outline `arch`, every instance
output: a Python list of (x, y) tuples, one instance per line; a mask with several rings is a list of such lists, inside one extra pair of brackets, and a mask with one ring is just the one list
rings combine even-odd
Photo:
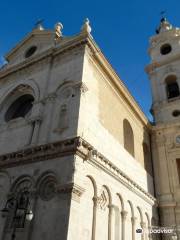
[(31, 176), (27, 175), (23, 175), (19, 177), (14, 181), (14, 182), (11, 187), (11, 192), (17, 194), (25, 188), (29, 188), (27, 189), (32, 190), (35, 184), (34, 185), (34, 181)]
[[(28, 205), (29, 207), (29, 200), (31, 196), (30, 194), (32, 191), (34, 186), (34, 182), (32, 178), (28, 175), (22, 175), (15, 180), (11, 187), (11, 191), (8, 197), (9, 200), (14, 199), (15, 199), (17, 204), (18, 204), (18, 208), (23, 209), (22, 215), (19, 216), (17, 223), (17, 228), (22, 228), (24, 227), (25, 215), (25, 208), (26, 210)], [(7, 215), (5, 223), (5, 227), (6, 229), (10, 229), (12, 228), (12, 224), (14, 220), (14, 208), (10, 208)]]
[(130, 207), (131, 211), (131, 216), (133, 219), (135, 215), (134, 214), (134, 208), (132, 202), (129, 200), (127, 201)]
[(86, 176), (91, 180), (94, 190), (94, 197), (97, 197), (97, 185), (93, 177), (89, 175)]
[(55, 92), (58, 94), (58, 92), (62, 91), (64, 88), (68, 87), (73, 85), (73, 81), (64, 81), (64, 82), (60, 84), (57, 88)]
[[(33, 106), (32, 107), (32, 102), (40, 100), (39, 99), (39, 89), (37, 85), (31, 80), (32, 81), (28, 80), (30, 81), (20, 82), (16, 83), (15, 86), (11, 87), (4, 93), (2, 97), (1, 96), (2, 101), (0, 105), (0, 110), (1, 114), (0, 115), (0, 119), (2, 122), (6, 120), (10, 120), (14, 118), (13, 115), (16, 116), (16, 115), (18, 116), (19, 115), (15, 113), (16, 110), (21, 109), (23, 109), (19, 107), (24, 103), (23, 107), (25, 109), (23, 114), (22, 115), (22, 116), (26, 114), (28, 109), (29, 109), (28, 113), (29, 112)], [(6, 114), (8, 111), (8, 116), (6, 116)], [(20, 101), (17, 100), (21, 98), (21, 101), (19, 100)], [(16, 103), (16, 106), (12, 105)], [(26, 95), (26, 99), (25, 97)], [(27, 97), (28, 95), (28, 99)]]
[(146, 220), (147, 218), (148, 228), (149, 226), (150, 228), (151, 224), (150, 218), (147, 212), (145, 212)]
[(56, 194), (57, 188), (58, 183), (57, 178), (55, 173), (50, 171), (45, 171), (47, 172), (42, 173), (40, 177), (38, 179), (36, 184), (36, 188), (38, 191), (40, 198), (45, 201), (48, 201), (54, 198)]
[(2, 96), (1, 99), (6, 99), (6, 98), (9, 94), (13, 92), (20, 86), (28, 86), (31, 90), (32, 88), (32, 93), (36, 101), (40, 100), (40, 90), (39, 86), (35, 80), (33, 79), (30, 79), (26, 80), (21, 80), (17, 82), (12, 84), (5, 92)]
[(112, 198), (110, 190), (106, 185), (103, 185), (103, 188), (105, 188), (108, 194), (109, 200), (109, 205), (113, 204), (112, 203)]
[(167, 98), (170, 99), (177, 97), (180, 95), (179, 86), (177, 82), (177, 78), (176, 75), (175, 75), (171, 74), (173, 75), (169, 75), (165, 78), (165, 82), (166, 88)]
[(124, 147), (134, 158), (134, 135), (131, 125), (127, 119), (124, 119), (123, 122), (123, 127), (124, 143)]
[(57, 178), (57, 176), (55, 172), (49, 170), (44, 172), (38, 177), (38, 178), (35, 184), (35, 186), (38, 190), (41, 181), (45, 178), (49, 176), (53, 176), (53, 177)]
[(65, 103), (69, 102), (70, 99), (75, 96), (75, 92), (73, 86), (73, 82), (71, 81), (67, 81), (61, 84), (60, 85), (56, 90), (55, 92), (57, 96), (57, 100), (61, 101), (61, 103)]
[(124, 211), (124, 201), (122, 197), (118, 192), (117, 195), (120, 201), (121, 205), (121, 210)]
[(143, 224), (143, 214), (141, 209), (138, 205), (137, 209), (140, 215), (140, 219)]
[(11, 104), (7, 110), (4, 117), (5, 121), (7, 122), (13, 119), (15, 119), (19, 117), (23, 117), (24, 118), (31, 110), (33, 106), (34, 98), (32, 95), (28, 94), (25, 94), (19, 97), (13, 102)]

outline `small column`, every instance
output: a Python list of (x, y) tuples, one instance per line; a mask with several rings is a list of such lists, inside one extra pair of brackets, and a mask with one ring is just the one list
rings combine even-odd
[(96, 234), (96, 221), (97, 209), (98, 201), (98, 197), (95, 197), (94, 195), (93, 200), (93, 215), (92, 230), (92, 240), (95, 240)]
[(42, 119), (42, 113), (41, 115), (42, 107), (42, 102), (34, 102), (33, 105), (33, 111), (32, 113), (29, 121), (31, 122), (32, 126), (33, 130), (32, 128), (32, 133), (31, 137), (30, 142), (31, 145), (35, 145), (37, 143), (39, 134), (39, 130)]
[(125, 240), (125, 225), (126, 219), (128, 212), (124, 210), (120, 212), (122, 213), (121, 214), (122, 222), (121, 220), (122, 224), (122, 240)]
[(135, 236), (136, 228), (135, 230), (136, 222), (137, 218), (136, 217), (132, 217), (131, 219), (132, 227), (132, 240), (135, 240)]
[(110, 204), (109, 206), (108, 204), (109, 209), (108, 224), (108, 240), (111, 240), (112, 238), (112, 214), (114, 206), (115, 205)]
[(152, 234), (150, 233), (151, 227), (152, 226), (148, 226), (148, 239), (151, 240), (152, 238)]
[(145, 233), (146, 223), (144, 222), (140, 222), (140, 225), (143, 231), (143, 235), (142, 233), (141, 238), (143, 240), (145, 240)]

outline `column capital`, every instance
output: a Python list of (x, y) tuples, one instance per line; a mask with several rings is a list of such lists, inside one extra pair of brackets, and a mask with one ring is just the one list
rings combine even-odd
[(122, 218), (125, 219), (128, 213), (127, 211), (123, 210), (122, 209), (121, 214)]
[(136, 217), (131, 217), (131, 220), (132, 224), (135, 224), (137, 219)]
[(108, 205), (109, 209), (113, 209), (116, 208), (116, 205), (112, 204), (110, 204)]
[(141, 228), (145, 228), (146, 227), (146, 223), (144, 222), (140, 222), (140, 224)]

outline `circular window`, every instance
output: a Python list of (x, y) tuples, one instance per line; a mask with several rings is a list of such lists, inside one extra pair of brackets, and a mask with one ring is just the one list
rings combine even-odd
[(24, 94), (26, 95), (21, 96), (12, 103), (8, 109), (5, 115), (5, 121), (7, 122), (11, 120), (19, 117), (23, 117), (24, 118), (32, 108), (33, 104), (34, 98), (33, 96), (29, 94)]
[(162, 55), (165, 55), (171, 52), (172, 48), (170, 44), (165, 44), (161, 46), (160, 51)]
[(180, 116), (180, 110), (174, 110), (172, 113), (173, 116), (176, 117)]
[(35, 46), (33, 46), (31, 47), (27, 50), (25, 54), (25, 58), (27, 58), (33, 55), (37, 49), (37, 47)]

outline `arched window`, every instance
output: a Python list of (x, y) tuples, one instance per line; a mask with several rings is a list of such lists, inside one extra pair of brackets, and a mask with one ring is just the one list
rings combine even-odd
[(167, 98), (170, 99), (177, 97), (180, 95), (179, 87), (177, 81), (177, 77), (175, 75), (172, 75), (168, 76), (165, 80), (166, 84)]
[(144, 141), (143, 146), (144, 161), (144, 167), (147, 172), (152, 176), (152, 165), (150, 151), (148, 146)]
[(130, 124), (127, 119), (124, 119), (123, 124), (124, 141), (124, 147), (133, 157), (134, 155), (134, 136), (132, 128)]
[(32, 95), (28, 94), (24, 94), (18, 98), (10, 105), (5, 114), (5, 121), (7, 122), (11, 120), (19, 117), (23, 117), (24, 118), (30, 111), (33, 105), (34, 97)]

